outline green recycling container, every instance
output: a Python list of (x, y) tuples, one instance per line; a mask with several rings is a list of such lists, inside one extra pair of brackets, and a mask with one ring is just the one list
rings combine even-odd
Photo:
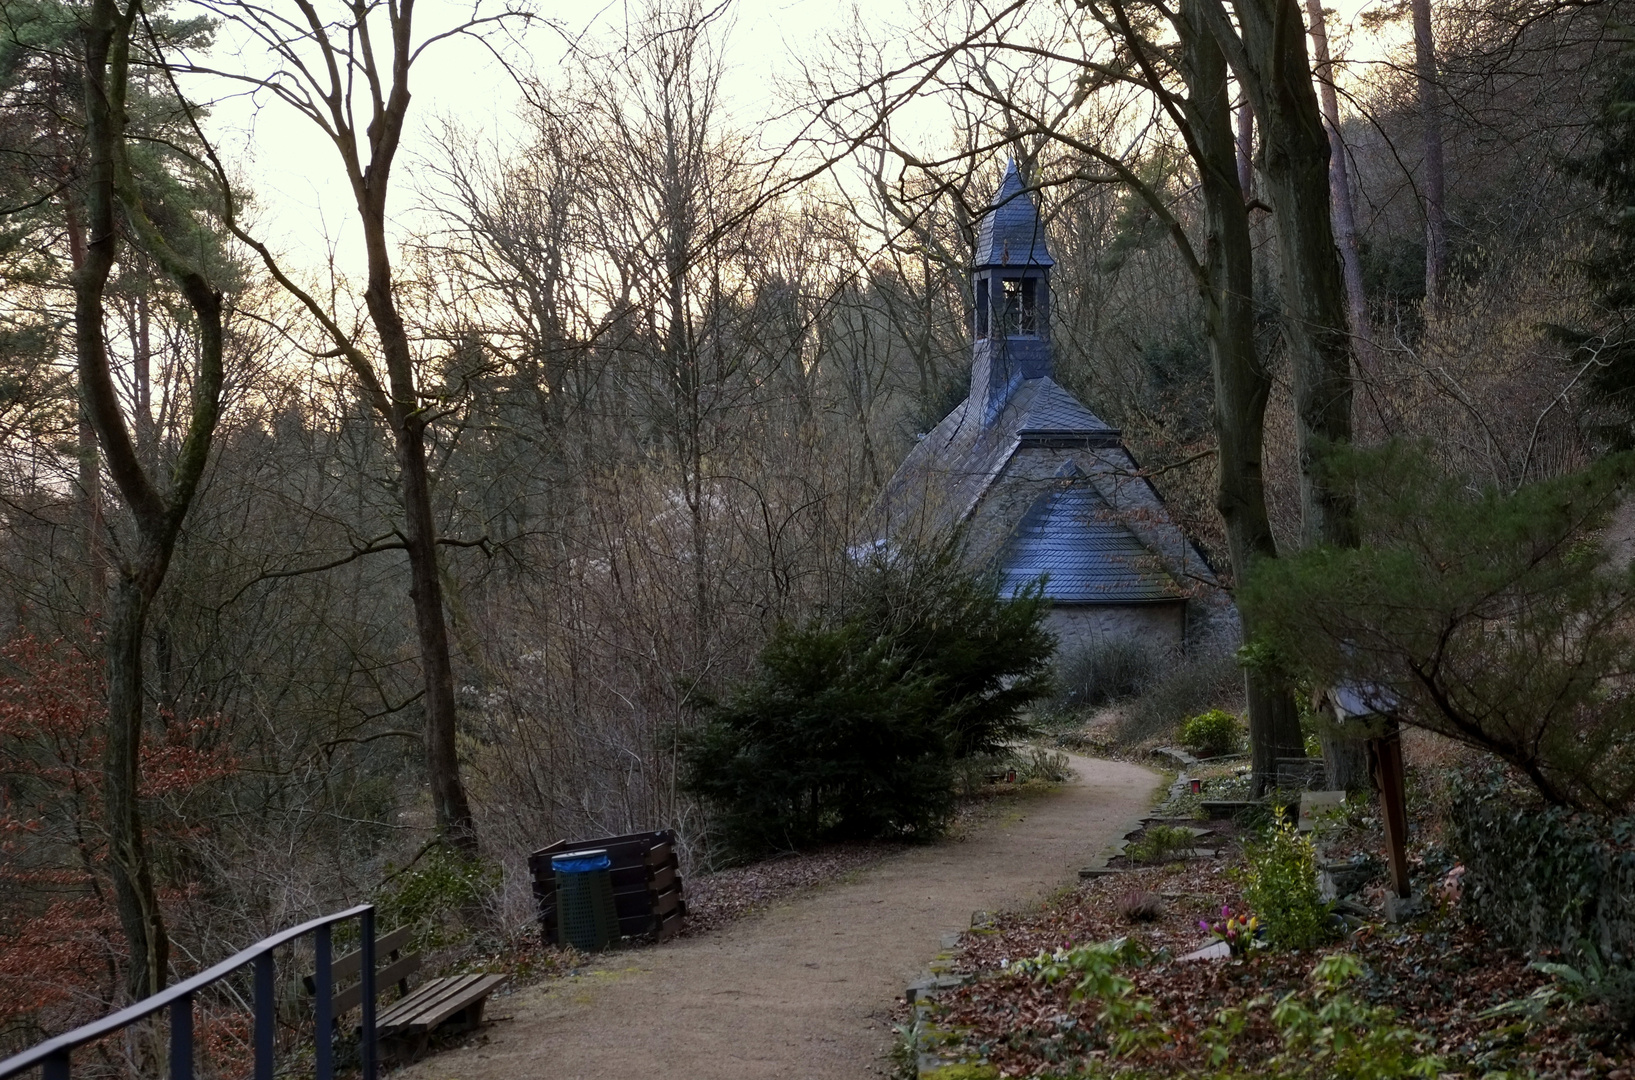
[(571, 945), (585, 952), (606, 949), (618, 936), (618, 923), (611, 878), (611, 859), (605, 849), (589, 849), (552, 856), (552, 864), (556, 885), (556, 906), (559, 944)]

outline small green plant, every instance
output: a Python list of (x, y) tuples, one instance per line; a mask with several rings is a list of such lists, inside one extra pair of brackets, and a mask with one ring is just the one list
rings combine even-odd
[(918, 1026), (914, 1019), (892, 1027), (893, 1039), (889, 1055), (890, 1065), (890, 1075), (893, 1080), (918, 1080), (919, 1073), (918, 1062), (919, 1055)]
[(1292, 994), (1279, 1001), (1272, 1011), (1272, 1019), (1285, 1045), (1284, 1059), (1315, 1066), (1324, 1075), (1353, 1077), (1357, 1080), (1392, 1080), (1403, 1077), (1423, 1077), (1432, 1080), (1442, 1074), (1447, 1064), (1439, 1057), (1426, 1051), (1433, 1042), (1431, 1037), (1396, 1023), (1397, 1012), (1389, 1008), (1368, 1006), (1339, 991), (1344, 984), (1364, 973), (1362, 963), (1351, 954), (1337, 953), (1322, 958), (1310, 976), (1316, 987), (1309, 1005)]
[(1194, 835), (1185, 828), (1162, 825), (1153, 825), (1146, 829), (1142, 837), (1125, 848), (1125, 854), (1132, 862), (1144, 865), (1172, 861), (1183, 856), (1184, 852), (1190, 851), (1194, 844)]
[(1239, 747), (1242, 731), (1242, 725), (1236, 716), (1219, 709), (1213, 709), (1186, 720), (1182, 725), (1179, 737), (1182, 744), (1202, 757), (1218, 757), (1233, 753)]
[(1592, 1002), (1604, 1005), (1615, 1023), (1626, 1032), (1635, 1032), (1635, 970), (1626, 965), (1605, 960), (1593, 941), (1580, 940), (1575, 963), (1534, 961), (1530, 966), (1552, 977), (1562, 995), (1574, 1002)]
[(1249, 1028), (1250, 1015), (1270, 1007), (1270, 1021), (1278, 1034), (1283, 1050), (1255, 1074), (1282, 1077), (1344, 1077), (1350, 1080), (1409, 1080), (1416, 1077), (1432, 1080), (1446, 1072), (1448, 1062), (1431, 1052), (1432, 1038), (1398, 1023), (1395, 1009), (1365, 1005), (1341, 991), (1345, 983), (1364, 973), (1363, 965), (1351, 954), (1335, 953), (1321, 959), (1310, 974), (1315, 989), (1307, 996), (1292, 992), (1273, 1002), (1269, 996), (1259, 996), (1243, 1007), (1221, 1010), (1214, 1025), (1200, 1033), (1200, 1042), (1209, 1048), (1210, 1067), (1219, 1069), (1230, 1060), (1232, 1044)]
[(1298, 832), (1296, 827), (1278, 807), (1272, 825), (1260, 841), (1246, 845), (1247, 868), (1241, 873), (1244, 901), (1262, 917), (1268, 942), (1274, 947), (1289, 949), (1313, 948), (1332, 939), (1333, 930), (1330, 907), (1322, 900), (1318, 880), (1316, 850), (1310, 839)]
[(1070, 996), (1073, 1001), (1097, 1000), (1103, 1006), (1095, 1021), (1115, 1056), (1125, 1056), (1143, 1048), (1162, 1044), (1170, 1038), (1166, 1025), (1155, 1022), (1153, 1000), (1134, 994), (1134, 981), (1119, 972), (1119, 968), (1144, 962), (1146, 954), (1140, 943), (1123, 937), (1112, 940), (1039, 955), (1010, 966), (1012, 972), (1051, 985), (1076, 976), (1078, 980)]
[(438, 842), (425, 849), (417, 859), (389, 878), (376, 895), (378, 933), (384, 933), (408, 924), (417, 927), (410, 941), (414, 949), (437, 948), (463, 940), (468, 934), (459, 916), (483, 903), (499, 889), (503, 873), (496, 863), (464, 856), (449, 845)]
[[(1319, 960), (1310, 973), (1311, 988), (1274, 999), (1269, 994), (1217, 1013), (1213, 1024), (1197, 1033), (1212, 1077), (1268, 1076), (1297, 1080), (1433, 1080), (1447, 1072), (1449, 1062), (1431, 1052), (1434, 1039), (1399, 1022), (1399, 1014), (1391, 1008), (1371, 1006), (1346, 994), (1343, 987), (1366, 972), (1359, 959), (1348, 953), (1334, 953)], [(1097, 1001), (1101, 1006), (1092, 1023), (1075, 1032), (1078, 1048), (1106, 1047), (1114, 1058), (1172, 1045), (1175, 1033), (1159, 1019), (1153, 1000), (1136, 993), (1135, 981), (1121, 971), (1144, 962), (1145, 952), (1137, 942), (1120, 938), (1039, 955), (1008, 965), (1009, 974), (1052, 986), (1074, 979), (1071, 1001)], [(1246, 1036), (1253, 1043), (1254, 1067), (1251, 1073), (1232, 1066), (1234, 1049)], [(1260, 1059), (1262, 1034), (1268, 1026), (1277, 1033), (1279, 1051), (1268, 1060)]]

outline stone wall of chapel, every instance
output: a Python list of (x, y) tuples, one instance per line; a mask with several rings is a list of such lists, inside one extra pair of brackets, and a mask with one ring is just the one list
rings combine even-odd
[(1179, 653), (1185, 645), (1186, 604), (1182, 601), (1124, 605), (1057, 605), (1052, 607), (1045, 621), (1046, 627), (1059, 638), (1058, 656), (1105, 641), (1122, 638), (1135, 639), (1147, 645), (1155, 652)]

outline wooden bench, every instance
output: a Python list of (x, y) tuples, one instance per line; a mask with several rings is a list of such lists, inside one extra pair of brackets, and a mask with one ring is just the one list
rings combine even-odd
[[(411, 991), (407, 981), (423, 964), (419, 954), (404, 953), (412, 928), (403, 927), (376, 939), (376, 958), (388, 960), (376, 970), (376, 1035), (388, 1058), (411, 1060), (425, 1050), (433, 1031), (471, 1031), (480, 1025), (486, 998), (507, 978), (502, 975), (463, 975), (429, 979)], [(344, 1013), (361, 1006), (363, 989), (361, 978), (362, 955), (360, 949), (333, 960), (331, 972), (335, 987), (332, 1009), (337, 1022)], [(396, 983), (400, 998), (388, 1005), (384, 1001), (385, 991)], [(310, 973), (304, 980), (308, 993), (316, 993), (316, 976)]]
[(561, 944), (556, 905), (556, 880), (550, 857), (567, 852), (589, 849), (606, 849), (612, 865), (610, 869), (620, 938), (651, 936), (660, 942), (678, 933), (687, 912), (674, 832), (667, 830), (587, 840), (564, 840), (533, 853), (528, 860), (533, 876), (534, 892), (546, 941)]

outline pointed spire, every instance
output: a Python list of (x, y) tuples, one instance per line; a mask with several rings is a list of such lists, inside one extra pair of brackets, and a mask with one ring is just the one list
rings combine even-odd
[(1013, 157), (1009, 162), (999, 189), (980, 224), (973, 265), (974, 269), (1002, 266), (1027, 267), (1048, 267), (1053, 265), (1033, 195), (1027, 190), (1016, 161)]

